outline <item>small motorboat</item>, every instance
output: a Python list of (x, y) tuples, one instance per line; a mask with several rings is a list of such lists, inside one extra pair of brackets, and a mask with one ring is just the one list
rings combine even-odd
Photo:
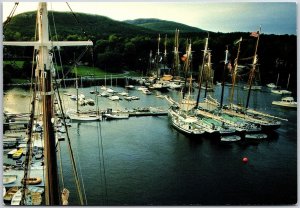
[(18, 190), (13, 196), (11, 200), (11, 205), (20, 205), (20, 203), (22, 199), (22, 193), (23, 189), (22, 188)]
[(18, 188), (19, 187), (15, 186), (13, 187), (12, 187), (6, 191), (6, 192), (3, 198), (5, 201), (11, 201), (14, 195), (18, 190)]
[(17, 175), (3, 175), (3, 185), (14, 183), (17, 179)]
[(18, 159), (22, 157), (23, 153), (23, 149), (21, 148), (19, 149), (14, 153), (12, 157), (14, 158), (12, 159)]
[(103, 115), (107, 116), (106, 117), (106, 119), (128, 119), (129, 118), (129, 114), (127, 113), (116, 113), (110, 114), (108, 113)]
[(30, 178), (25, 179), (23, 178), (21, 182), (23, 185), (24, 183), (25, 181), (27, 185), (33, 185), (40, 184), (42, 180), (40, 177), (32, 177)]
[(221, 136), (221, 142), (235, 142), (241, 140), (241, 137), (236, 135), (230, 135), (228, 136)]
[(274, 83), (270, 83), (266, 85), (268, 86), (266, 87), (271, 88), (276, 88), (277, 87)]
[(267, 135), (265, 134), (245, 134), (245, 139), (252, 139), (256, 140), (265, 139), (267, 138)]
[(35, 156), (35, 159), (38, 160), (42, 158), (43, 157), (43, 153), (42, 152), (38, 152)]
[(44, 188), (35, 186), (29, 186), (27, 187), (30, 192), (37, 192), (41, 194), (44, 193)]
[(295, 99), (292, 97), (285, 97), (280, 100), (282, 101), (273, 101), (272, 104), (274, 105), (286, 107), (297, 108), (297, 102), (293, 100)]

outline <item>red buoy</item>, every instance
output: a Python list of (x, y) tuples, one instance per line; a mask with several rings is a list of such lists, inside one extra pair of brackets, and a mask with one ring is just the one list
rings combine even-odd
[(241, 160), (245, 163), (247, 163), (248, 162), (248, 158), (246, 157), (245, 157)]

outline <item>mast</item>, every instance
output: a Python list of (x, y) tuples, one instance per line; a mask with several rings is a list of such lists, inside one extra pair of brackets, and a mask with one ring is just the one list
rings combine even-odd
[(225, 47), (227, 47), (225, 53), (224, 68), (223, 73), (222, 88), (221, 95), (220, 108), (222, 108), (223, 104), (224, 91), (225, 81), (226, 68), (228, 61), (228, 46)]
[(195, 108), (198, 108), (199, 101), (201, 92), (202, 79), (203, 75), (204, 68), (205, 62), (205, 58), (207, 53), (208, 45), (208, 38), (205, 38), (205, 47), (203, 52), (203, 56), (202, 65), (200, 69), (201, 71), (199, 73), (199, 81), (198, 86), (199, 84), (198, 88), (199, 88), (198, 92), (197, 99), (196, 103)]
[(279, 78), (280, 74), (278, 73), (277, 77), (276, 86), (277, 88), (278, 86)]
[(49, 41), (48, 23), (48, 19), (47, 2), (39, 2), (38, 7), (37, 14), (38, 36), (39, 40), (37, 41), (26, 42), (20, 41), (7, 41), (3, 42), (3, 45), (18, 46), (34, 46), (35, 49), (38, 50), (38, 58), (36, 72), (35, 76), (41, 79), (42, 110), (43, 118), (43, 127), (44, 149), (44, 154), (45, 162), (44, 166), (45, 170), (45, 197), (46, 205), (58, 205), (60, 204), (57, 169), (57, 163), (55, 139), (53, 128), (51, 121), (53, 114), (53, 96), (54, 92), (52, 88), (52, 77), (54, 74), (53, 68), (51, 68), (51, 61), (52, 56), (50, 56), (49, 51), (55, 46), (85, 46), (94, 44), (90, 41)]
[(44, 145), (45, 165), (45, 192), (46, 204), (56, 205), (59, 204), (59, 191), (58, 184), (57, 163), (55, 141), (53, 127), (51, 123), (53, 104), (52, 100), (53, 90), (51, 86), (51, 80), (52, 76), (50, 72), (50, 68), (49, 51), (48, 47), (43, 45), (44, 42), (49, 42), (48, 23), (48, 18), (47, 5), (44, 1), (44, 3), (39, 3), (38, 16), (38, 23), (39, 41), (41, 42), (41, 46), (39, 46), (38, 55), (38, 70), (42, 79), (42, 84), (41, 88), (42, 90), (43, 106), (42, 110), (43, 116), (43, 132), (45, 147)]
[(179, 31), (177, 28), (175, 31), (174, 50), (174, 61), (173, 72), (173, 76), (179, 76)]
[(288, 89), (290, 78), (290, 73), (288, 77), (287, 85), (286, 89)]
[(77, 69), (76, 64), (75, 62), (75, 66), (76, 80), (76, 112), (79, 113), (79, 96), (78, 98), (79, 95), (78, 84)]
[(230, 103), (234, 102), (233, 101), (234, 94), (234, 90), (236, 81), (237, 70), (238, 66), (238, 62), (240, 51), (240, 46), (242, 41), (242, 37), (237, 41), (239, 41), (238, 44), (239, 44), (238, 47), (237, 56), (234, 62), (234, 67), (232, 79), (232, 85), (231, 92)]
[(257, 37), (256, 45), (255, 50), (255, 54), (254, 52), (252, 67), (249, 78), (249, 87), (247, 99), (246, 106), (245, 105), (246, 109), (247, 109), (249, 105), (250, 96), (251, 92), (252, 82), (255, 75), (255, 71), (257, 62), (257, 52), (260, 35), (261, 29), (260, 27), (260, 30), (256, 32), (252, 32), (250, 36)]
[(152, 50), (150, 50), (149, 59), (149, 67), (148, 67), (146, 75), (149, 76), (147, 75), (151, 75), (150, 74), (152, 70), (151, 71), (152, 67), (151, 68), (152, 64)]
[(157, 78), (159, 78), (159, 59), (160, 53), (159, 48), (161, 37), (160, 39), (160, 35), (159, 33), (158, 42), (157, 57), (156, 61), (157, 67), (156, 65), (157, 69)]
[(167, 34), (165, 35), (164, 48), (164, 73), (166, 69), (167, 57)]
[(184, 62), (184, 68), (185, 78), (183, 91), (183, 95), (182, 99), (186, 98), (185, 97), (185, 92), (187, 79), (187, 75), (190, 63), (191, 49), (191, 43), (188, 44), (188, 39), (187, 41), (186, 56), (186, 58)]

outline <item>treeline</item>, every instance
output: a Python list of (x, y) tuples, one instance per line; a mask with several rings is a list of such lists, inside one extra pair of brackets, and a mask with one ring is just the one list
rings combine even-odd
[[(153, 59), (158, 49), (158, 35), (161, 31), (156, 31), (122, 22), (112, 20), (108, 18), (94, 15), (80, 14), (76, 14), (78, 22), (73, 19), (71, 14), (55, 12), (53, 18), (49, 16), (50, 23), (55, 21), (56, 28), (50, 26), (51, 40), (92, 40), (95, 45), (87, 50), (85, 47), (63, 47), (54, 49), (55, 55), (55, 60), (62, 60), (64, 65), (72, 65), (77, 58), (82, 56), (81, 62), (108, 72), (120, 72), (125, 70), (136, 71), (145, 74), (149, 68), (150, 62), (150, 51), (152, 51)], [(215, 79), (220, 81), (223, 72), (225, 51), (228, 46), (232, 65), (237, 52), (237, 46), (232, 43), (236, 40), (242, 37), (241, 51), (239, 64), (244, 65), (251, 64), (254, 53), (256, 38), (250, 37), (250, 33), (237, 33), (187, 32), (180, 34), (180, 42), (179, 46), (180, 56), (185, 55), (187, 43), (191, 41), (193, 54), (192, 69), (197, 75), (202, 59), (203, 50), (205, 42), (205, 38), (209, 36), (209, 49), (211, 50), (213, 67), (215, 71)], [(288, 74), (291, 73), (291, 86), (296, 87), (296, 53), (297, 49), (296, 36), (292, 35), (266, 35), (262, 34), (260, 37), (260, 43), (258, 49), (258, 60), (261, 79), (262, 83), (275, 82), (277, 74), (280, 71), (282, 84), (286, 83)], [(15, 17), (9, 25), (4, 29), (4, 41), (21, 40), (23, 41), (34, 40), (34, 30), (35, 12), (21, 14)], [(27, 62), (31, 62), (33, 48), (4, 47), (4, 60), (13, 59), (17, 57), (28, 57)], [(159, 48), (160, 52), (164, 52), (164, 42), (167, 34), (167, 65), (171, 68), (173, 63), (174, 39), (175, 28), (173, 33), (160, 34), (161, 38)], [(19, 74), (11, 73), (11, 69), (7, 69), (8, 66), (4, 66), (4, 75), (8, 74), (10, 77), (32, 75), (30, 74)], [(25, 22), (34, 24), (32, 26), (24, 27)], [(50, 11), (48, 15), (53, 15)]]

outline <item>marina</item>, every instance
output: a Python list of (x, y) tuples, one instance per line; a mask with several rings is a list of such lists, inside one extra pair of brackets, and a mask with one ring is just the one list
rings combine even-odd
[[(132, 204), (140, 205), (149, 203), (153, 204), (152, 197), (156, 196), (156, 204), (177, 204), (200, 203), (198, 193), (206, 193), (205, 189), (199, 188), (200, 184), (212, 188), (225, 179), (229, 180), (231, 174), (236, 176), (234, 181), (221, 188), (224, 192), (235, 187), (235, 191), (229, 192), (218, 199), (212, 196), (201, 198), (201, 204), (227, 203), (231, 201), (231, 193), (240, 197), (236, 200), (237, 204), (248, 203), (248, 195), (255, 195), (256, 199), (251, 198), (251, 202), (263, 203), (274, 202), (274, 196), (278, 197), (276, 189), (278, 182), (287, 192), (294, 193), (292, 188), (295, 184), (292, 179), (296, 180), (296, 173), (293, 164), (296, 164), (296, 133), (296, 116), (294, 110), (276, 107), (271, 104), (278, 96), (269, 92), (256, 92), (251, 103), (257, 102), (255, 109), (263, 109), (267, 112), (289, 120), (282, 122), (282, 126), (274, 132), (268, 133), (266, 138), (262, 135), (250, 139), (246, 134), (244, 139), (230, 142), (234, 137), (228, 138), (214, 137), (204, 134), (200, 137), (190, 138), (172, 128), (166, 115), (158, 116), (144, 116), (138, 117), (132, 116), (128, 119), (106, 121), (106, 119), (95, 122), (72, 122), (68, 128), (70, 135), (74, 139), (72, 143), (77, 152), (81, 171), (86, 170), (83, 179), (88, 197), (87, 199), (90, 205), (108, 204), (102, 200), (106, 197), (104, 190), (96, 187), (105, 187), (103, 175), (102, 179), (95, 175), (101, 168), (98, 156), (87, 154), (91, 151), (98, 152), (98, 145), (92, 145), (98, 143), (98, 132), (101, 128), (103, 140), (105, 160), (109, 165), (106, 169), (108, 196), (107, 200), (109, 205)], [(158, 98), (154, 95), (144, 95), (140, 90), (132, 90), (132, 94), (142, 98), (135, 102), (129, 102), (125, 100), (111, 101), (103, 97), (98, 97), (100, 108), (104, 109), (108, 106), (116, 106), (116, 101), (119, 109), (140, 109), (141, 114), (147, 114), (148, 108), (142, 110), (141, 106), (153, 106), (159, 108), (165, 105), (164, 110), (168, 110), (169, 103), (164, 99)], [(13, 103), (28, 103), (29, 98), (20, 96), (25, 90), (18, 88), (13, 88), (6, 91), (6, 96), (13, 94), (16, 100), (5, 99), (5, 106), (9, 106)], [(23, 170), (15, 171), (10, 170), (9, 175), (18, 175), (18, 181), (6, 187), (7, 191), (11, 186), (20, 186)], [(180, 93), (175, 90), (171, 90), (163, 95), (179, 99)], [(190, 170), (186, 171), (176, 168), (177, 162), (185, 163)], [(226, 171), (221, 177), (217, 175), (218, 171), (213, 169), (212, 163)], [(264, 185), (257, 183), (252, 184), (250, 189), (246, 188), (249, 180), (258, 181), (264, 181)], [(15, 105), (13, 113), (21, 113), (25, 106)], [(288, 168), (284, 171), (274, 171), (278, 166), (278, 162)], [(161, 195), (161, 190), (166, 188), (172, 184), (172, 193), (165, 192)], [(180, 190), (185, 187), (188, 182), (191, 190), (186, 190), (183, 198)], [(88, 95), (91, 87), (79, 88), (82, 93)], [(13, 165), (15, 160), (4, 157), (4, 163)], [(75, 101), (69, 101), (68, 96), (64, 96), (64, 100), (72, 106), (76, 106)], [(210, 172), (200, 176), (196, 176), (200, 168)], [(245, 165), (240, 160), (246, 155), (249, 159), (249, 164)], [(151, 182), (161, 177), (165, 178), (162, 183), (158, 184)], [(214, 93), (217, 97), (221, 92), (221, 86), (217, 86)], [(72, 168), (66, 164), (64, 174), (68, 175)], [(132, 197), (144, 191), (148, 193), (141, 198)], [(269, 178), (270, 174), (274, 178), (281, 178), (275, 184)], [(165, 171), (153, 174), (152, 169), (164, 169)], [(75, 89), (68, 88), (62, 91), (72, 94)], [(69, 202), (77, 205), (79, 199), (75, 197)], [(181, 178), (182, 182), (174, 185), (171, 181)], [(62, 149), (67, 148), (65, 140), (60, 143)], [(91, 160), (97, 163), (92, 169), (89, 164)], [(92, 177), (97, 177), (96, 184), (90, 182)], [(94, 106), (84, 106), (85, 110), (92, 110)], [(65, 183), (72, 187), (72, 180), (68, 179)], [(243, 177), (239, 176), (236, 170), (243, 171)], [(123, 87), (113, 87), (117, 91), (121, 91)], [(230, 93), (230, 88), (225, 88), (225, 94)], [(240, 189), (237, 189), (238, 184), (246, 184)], [(233, 162), (230, 166), (225, 165), (228, 160)], [(279, 183), (284, 177), (288, 183)], [(269, 193), (268, 197), (262, 196), (265, 191)], [(193, 183), (187, 176), (192, 175)], [(33, 171), (32, 176), (40, 176)], [(259, 173), (253, 175), (253, 171), (259, 171)], [(241, 189), (245, 194), (239, 195)], [(217, 180), (218, 183), (212, 182), (212, 179)], [(179, 201), (175, 196), (181, 196)], [(177, 157), (176, 162), (171, 158)], [(284, 199), (279, 197), (278, 202)], [(176, 175), (172, 170), (177, 170)], [(97, 188), (97, 192), (91, 191)], [(63, 163), (67, 164), (68, 159)], [(118, 170), (123, 170), (122, 174)], [(43, 187), (43, 183), (38, 186)], [(293, 156), (289, 153), (294, 152)], [(156, 193), (160, 193), (159, 197)]]
[[(193, 55), (195, 42), (187, 39), (185, 43), (185, 51), (179, 57), (179, 29), (175, 30), (173, 58), (172, 68), (167, 67), (167, 35), (163, 37), (158, 33), (156, 52), (150, 51), (147, 75), (130, 77), (128, 72), (124, 70), (124, 77), (117, 75), (113, 84), (113, 76), (105, 70), (104, 78), (91, 77), (83, 80), (77, 67), (90, 64), (73, 57), (72, 64), (72, 77), (67, 86), (62, 78), (58, 83), (59, 68), (56, 64), (55, 50), (61, 47), (87, 47), (80, 58), (95, 45), (90, 39), (80, 38), (76, 41), (52, 41), (50, 32), (47, 2), (39, 2), (36, 17), (36, 25), (37, 33), (35, 41), (3, 41), (4, 47), (22, 47), (33, 46), (32, 74), (30, 87), (21, 85), (5, 85), (3, 97), (3, 199), (5, 205), (96, 205), (100, 206), (141, 205), (260, 205), (282, 205), (297, 203), (297, 139), (296, 90), (289, 91), (289, 97), (282, 97), (282, 89), (277, 89), (279, 74), (276, 85), (261, 85), (258, 52), (261, 29), (250, 33), (251, 42), (251, 58), (240, 59), (242, 37), (234, 42), (236, 55), (232, 67), (228, 45), (225, 50), (225, 58), (220, 63), (224, 69), (221, 78), (222, 82), (217, 84), (214, 77), (217, 73), (213, 67), (212, 58), (216, 52), (209, 47), (215, 41), (208, 33), (201, 43), (201, 52), (202, 60), (197, 71), (193, 71)], [(239, 80), (240, 70), (247, 71), (245, 80)], [(239, 66), (239, 61), (251, 61)], [(116, 39), (112, 34), (109, 41)], [(289, 89), (290, 75), (286, 89)]]

